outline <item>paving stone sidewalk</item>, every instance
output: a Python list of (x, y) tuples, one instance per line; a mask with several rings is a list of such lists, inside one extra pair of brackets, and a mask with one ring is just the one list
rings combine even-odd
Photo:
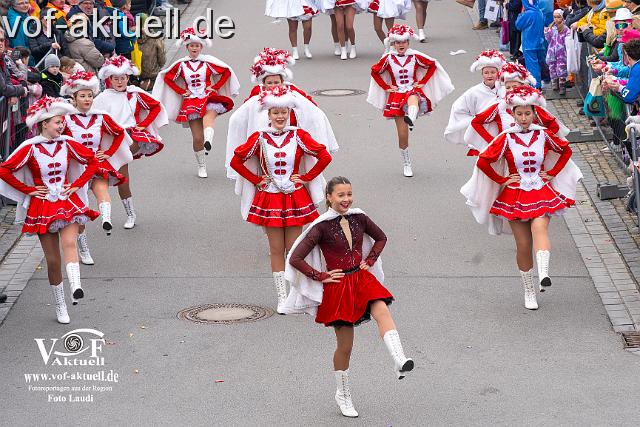
[[(607, 145), (598, 129), (594, 127), (588, 118), (579, 115), (579, 108), (571, 91), (565, 99), (549, 96), (548, 109), (564, 123), (581, 142), (571, 144), (574, 153), (573, 159), (583, 172), (584, 178), (576, 196), (576, 207), (568, 211), (564, 218), (599, 294), (615, 331), (622, 332), (640, 331), (640, 293), (638, 285), (640, 277), (640, 235), (635, 215), (625, 209), (625, 199), (599, 200), (597, 189), (599, 184), (613, 184), (626, 186), (626, 178), (630, 175), (621, 168), (612, 152), (606, 149)], [(498, 49), (498, 35), (493, 28), (476, 32), (486, 49)], [(469, 9), (470, 22), (475, 22), (478, 16), (476, 10)], [(628, 349), (639, 356), (640, 349)]]

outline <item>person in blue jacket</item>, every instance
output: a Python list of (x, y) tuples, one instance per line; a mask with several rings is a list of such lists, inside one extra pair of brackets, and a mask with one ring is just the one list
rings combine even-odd
[(613, 81), (608, 81), (607, 84), (612, 90), (619, 91), (621, 96), (626, 103), (635, 103), (640, 95), (640, 66), (638, 66), (638, 62), (640, 59), (640, 39), (634, 39), (623, 45), (623, 54), (629, 65), (629, 75), (627, 83), (623, 87), (620, 83)]
[(544, 20), (542, 11), (538, 8), (538, 0), (523, 0), (524, 11), (519, 16), (516, 21), (516, 28), (522, 32), (522, 48), (525, 60), (525, 66), (536, 80), (536, 88), (541, 89), (541, 64), (544, 64), (546, 58), (544, 32)]
[(8, 38), (10, 46), (13, 48), (20, 46), (28, 48), (29, 47), (28, 38), (25, 32), (28, 22), (25, 20), (28, 18), (29, 14), (28, 15), (30, 5), (28, 0), (11, 0), (11, 6), (7, 12), (7, 22), (10, 28), (16, 28), (16, 32), (14, 36)]

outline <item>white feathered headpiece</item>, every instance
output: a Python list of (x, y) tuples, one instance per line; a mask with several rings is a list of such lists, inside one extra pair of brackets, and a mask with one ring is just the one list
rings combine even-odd
[(29, 107), (27, 111), (27, 116), (25, 121), (28, 128), (32, 127), (38, 123), (56, 116), (63, 116), (67, 114), (77, 114), (78, 112), (72, 105), (62, 98), (54, 98), (45, 95)]

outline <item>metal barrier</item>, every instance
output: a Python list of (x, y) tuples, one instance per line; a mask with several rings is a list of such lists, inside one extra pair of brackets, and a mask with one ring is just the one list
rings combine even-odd
[(10, 118), (8, 100), (4, 97), (0, 97), (0, 160), (4, 159), (8, 156), (9, 152), (10, 136), (10, 125), (11, 121)]

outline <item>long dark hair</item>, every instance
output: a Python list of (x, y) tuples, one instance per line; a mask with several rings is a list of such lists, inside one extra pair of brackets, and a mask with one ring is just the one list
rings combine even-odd
[(335, 186), (341, 184), (351, 185), (351, 183), (348, 178), (342, 176), (338, 176), (330, 179), (327, 183), (325, 191), (325, 199), (326, 207), (330, 209), (330, 203), (327, 197), (329, 194), (333, 193), (334, 189)]

